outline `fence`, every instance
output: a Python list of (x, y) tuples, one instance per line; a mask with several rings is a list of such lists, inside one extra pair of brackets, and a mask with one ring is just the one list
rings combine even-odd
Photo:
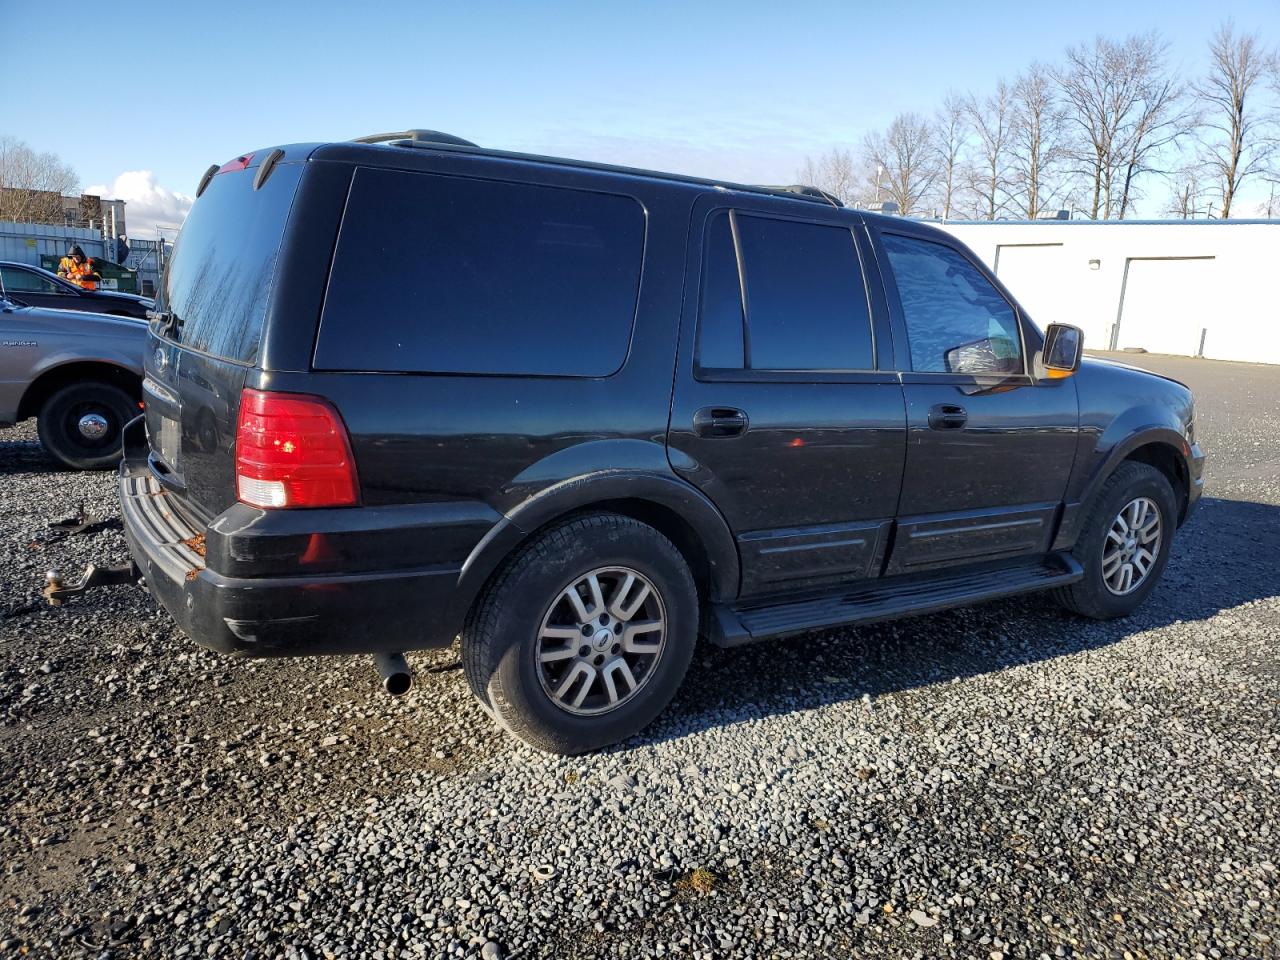
[(68, 227), (46, 224), (0, 221), (0, 259), (40, 266), (42, 255), (64, 256), (71, 245), (78, 244), (88, 257), (109, 259), (101, 232), (84, 228)]

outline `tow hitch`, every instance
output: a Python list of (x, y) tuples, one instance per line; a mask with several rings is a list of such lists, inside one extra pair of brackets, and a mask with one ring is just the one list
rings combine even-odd
[(70, 584), (65, 583), (60, 572), (56, 570), (49, 570), (46, 575), (46, 584), (42, 592), (49, 605), (60, 606), (67, 600), (99, 587), (122, 585), (136, 583), (142, 579), (140, 570), (133, 562), (125, 564), (101, 567), (92, 563), (88, 564), (78, 580)]

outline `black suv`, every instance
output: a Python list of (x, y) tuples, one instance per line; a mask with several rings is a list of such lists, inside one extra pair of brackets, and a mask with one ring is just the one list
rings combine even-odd
[(1081, 355), (1077, 328), (1037, 329), (997, 279), (959, 241), (925, 224), (850, 210), (815, 189), (755, 187), (484, 149), (439, 133), (413, 131), (360, 142), (295, 145), (248, 153), (206, 173), (167, 270), (146, 356), (145, 415), (127, 429), (119, 492), (132, 553), (150, 588), (188, 634), (208, 648), (246, 656), (374, 653), (390, 689), (408, 686), (402, 651), (448, 645), (458, 636), (473, 692), (502, 726), (541, 749), (571, 754), (636, 733), (671, 701), (699, 637), (728, 646), (1053, 587), (1065, 606), (1089, 617), (1123, 617), (1150, 595), (1168, 560), (1174, 534), (1201, 494), (1202, 457), (1193, 437), (1193, 396), (1181, 383)]

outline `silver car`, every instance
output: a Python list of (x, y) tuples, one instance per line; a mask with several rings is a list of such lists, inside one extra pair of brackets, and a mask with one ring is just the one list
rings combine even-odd
[(140, 412), (142, 363), (148, 325), (143, 320), (75, 311), (20, 306), (0, 295), (0, 425), (10, 425), (36, 416), (40, 439), (47, 451), (65, 466), (76, 470), (114, 467), (120, 460), (122, 427)]

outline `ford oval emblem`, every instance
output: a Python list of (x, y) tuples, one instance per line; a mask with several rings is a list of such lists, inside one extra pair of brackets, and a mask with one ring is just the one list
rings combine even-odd
[(167, 355), (162, 347), (156, 347), (153, 357), (155, 366), (157, 370), (162, 371), (166, 368), (168, 360)]

